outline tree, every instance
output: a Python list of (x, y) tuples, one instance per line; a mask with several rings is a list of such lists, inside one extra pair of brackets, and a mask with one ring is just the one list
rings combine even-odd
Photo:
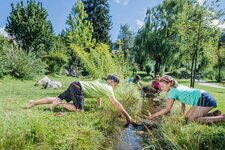
[(107, 1), (108, 0), (82, 0), (85, 10), (88, 15), (88, 17), (87, 19), (92, 23), (94, 31), (93, 36), (94, 40), (95, 38), (97, 43), (103, 42), (101, 43), (110, 43), (110, 36), (109, 32), (112, 26), (111, 20), (111, 16), (109, 14), (109, 5)]
[(120, 28), (119, 34), (118, 37), (118, 41), (119, 39), (122, 43), (121, 47), (123, 52), (125, 55), (126, 58), (127, 56), (127, 50), (131, 50), (133, 48), (134, 44), (134, 35), (133, 31), (130, 30), (130, 26), (126, 24), (125, 25), (121, 25)]
[[(154, 63), (154, 71), (155, 75), (159, 73), (160, 71), (160, 66), (168, 64), (170, 63), (174, 60), (172, 59), (174, 55), (178, 50), (178, 48), (176, 44), (177, 35), (176, 24), (177, 14), (179, 11), (181, 5), (179, 0), (169, 1), (171, 0), (165, 0), (163, 3), (151, 9), (148, 9), (146, 13), (145, 21), (145, 25), (138, 31), (135, 41), (136, 52), (138, 50), (141, 55), (146, 57), (147, 55)], [(138, 53), (136, 55), (139, 57)], [(136, 48), (139, 47), (138, 49)]]
[(218, 45), (218, 47), (216, 51), (217, 61), (216, 66), (218, 69), (218, 82), (221, 82), (221, 72), (224, 67), (225, 69), (225, 32), (222, 32), (222, 33), (219, 40)]
[[(180, 46), (182, 50), (179, 52), (185, 54), (185, 58), (189, 59), (191, 63), (191, 78), (190, 87), (194, 87), (196, 75), (197, 70), (199, 70), (198, 66), (201, 66), (203, 63), (205, 68), (208, 65), (213, 65), (213, 63), (215, 59), (215, 51), (218, 44), (219, 32), (218, 28), (212, 24), (213, 20), (218, 19), (220, 16), (219, 12), (216, 11), (212, 8), (206, 5), (208, 3), (206, 2), (202, 5), (196, 2), (192, 2), (194, 3), (185, 3), (183, 7), (184, 9), (178, 20), (179, 30)], [(209, 60), (211, 61), (206, 61)]]
[(34, 52), (39, 55), (45, 51), (46, 53), (51, 47), (51, 42), (53, 35), (53, 31), (51, 21), (47, 20), (47, 16), (48, 16), (47, 12), (43, 7), (41, 2), (36, 3), (36, 1), (34, 0), (28, 0), (27, 2), (27, 6), (24, 5), (22, 1), (15, 6), (11, 3), (11, 11), (10, 15), (7, 19), (6, 29), (9, 34), (13, 37), (14, 37), (19, 47), (20, 47), (27, 52), (27, 53), (31, 51)]
[(88, 16), (89, 15), (85, 12), (83, 3), (79, 0), (77, 0), (76, 4), (73, 7), (66, 21), (67, 26), (66, 30), (67, 38), (67, 43), (68, 45), (73, 44), (75, 44), (80, 47), (88, 50), (89, 48), (93, 47), (95, 43), (95, 39), (93, 39), (93, 28), (91, 23), (88, 19), (87, 21)]
[[(70, 57), (70, 61), (69, 63), (70, 67), (73, 66), (77, 66), (81, 67), (82, 66), (79, 58), (76, 53), (76, 49), (74, 49), (74, 47), (76, 48), (78, 47), (88, 52), (95, 46), (96, 41), (93, 37), (93, 28), (91, 22), (87, 19), (88, 17), (87, 13), (85, 12), (83, 2), (82, 4), (81, 0), (77, 0), (77, 1), (73, 7), (72, 8), (71, 12), (68, 17), (66, 21), (67, 26), (66, 31), (66, 43), (69, 49), (69, 51), (68, 53)], [(71, 45), (75, 45), (72, 49)]]

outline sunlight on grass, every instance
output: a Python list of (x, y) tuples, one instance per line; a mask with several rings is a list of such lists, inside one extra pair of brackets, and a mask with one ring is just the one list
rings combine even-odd
[[(70, 83), (79, 79), (71, 77), (49, 77), (53, 80), (63, 81), (64, 86), (60, 89), (43, 89), (37, 86), (34, 86), (35, 80), (23, 81), (13, 79), (10, 76), (0, 80), (0, 114), (1, 112), (0, 121), (0, 149), (56, 149), (80, 149), (84, 150), (87, 149), (104, 149), (110, 146), (108, 139), (112, 133), (116, 133), (118, 130), (116, 119), (122, 114), (118, 110), (117, 111), (108, 99), (103, 97), (103, 105), (101, 106), (96, 105), (96, 99), (85, 99), (85, 113), (68, 112), (60, 108), (55, 109), (58, 111), (63, 111), (67, 114), (62, 117), (58, 117), (54, 116), (55, 112), (50, 111), (49, 105), (43, 105), (34, 107), (30, 110), (24, 109), (29, 99), (37, 99), (52, 96), (56, 96), (65, 90)], [(131, 114), (134, 115), (141, 105), (139, 103), (141, 102), (140, 95), (137, 89), (129, 88), (124, 82), (116, 90), (116, 96), (118, 99)], [(121, 121), (125, 124), (126, 122), (124, 117), (122, 115)], [(103, 144), (108, 142), (108, 145)], [(35, 79), (40, 79), (40, 77)]]

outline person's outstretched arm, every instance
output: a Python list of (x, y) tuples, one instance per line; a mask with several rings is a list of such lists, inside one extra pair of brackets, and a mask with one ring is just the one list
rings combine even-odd
[(132, 122), (132, 118), (123, 107), (116, 99), (114, 96), (109, 96), (109, 98), (116, 108), (122, 112), (125, 116), (128, 123), (131, 123)]
[(169, 112), (170, 112), (171, 109), (174, 103), (174, 100), (172, 99), (168, 99), (167, 102), (166, 107), (163, 109), (157, 112), (156, 113), (149, 116), (144, 116), (148, 119), (152, 119), (159, 116), (163, 115)]

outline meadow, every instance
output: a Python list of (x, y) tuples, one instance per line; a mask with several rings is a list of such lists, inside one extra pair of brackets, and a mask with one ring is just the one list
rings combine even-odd
[[(64, 90), (72, 82), (76, 80), (87, 80), (87, 78), (78, 78), (62, 76), (49, 77), (53, 80), (63, 81), (63, 88), (57, 89), (43, 89), (40, 87), (34, 85), (36, 81), (42, 77), (37, 77), (32, 80), (17, 80), (8, 76), (7, 76), (0, 80), (0, 149), (85, 149), (112, 149), (112, 146), (117, 135), (119, 134), (126, 122), (125, 118), (115, 109), (107, 98), (103, 98), (103, 106), (98, 106), (95, 99), (85, 99), (85, 113), (69, 112), (58, 107), (54, 112), (50, 110), (49, 105), (36, 106), (31, 109), (25, 109), (26, 106), (29, 100), (42, 98), (52, 96), (56, 96)], [(225, 145), (225, 124), (223, 123), (210, 125), (202, 125), (195, 123), (186, 123), (179, 114), (179, 104), (177, 102), (169, 116), (162, 117), (160, 125), (155, 129), (153, 129), (151, 135), (148, 136), (148, 143), (159, 149), (222, 149)], [(138, 90), (130, 85), (128, 86), (123, 81), (115, 91), (116, 96), (119, 100), (133, 117), (140, 111), (142, 102), (141, 96)], [(225, 93), (224, 89), (201, 86), (196, 83), (196, 87), (208, 91), (217, 99), (218, 105), (216, 109), (220, 109), (225, 114)], [(64, 117), (56, 117), (55, 113), (61, 111), (65, 112)], [(186, 85), (190, 85), (188, 80), (180, 80), (179, 82)], [(145, 85), (150, 80), (145, 80)]]
[[(68, 112), (57, 107), (56, 112), (50, 111), (49, 105), (36, 106), (31, 109), (25, 109), (26, 106), (29, 100), (42, 98), (52, 96), (56, 96), (65, 90), (70, 83), (79, 79), (72, 77), (63, 77), (49, 77), (53, 80), (63, 81), (64, 86), (60, 89), (43, 89), (37, 86), (34, 86), (35, 82), (39, 77), (33, 80), (29, 80), (23, 81), (14, 79), (10, 77), (6, 77), (0, 80), (0, 114), (1, 112), (0, 121), (0, 149), (94, 149), (104, 149), (111, 146), (115, 133), (118, 133), (126, 122), (125, 118), (121, 116), (120, 112), (115, 109), (107, 98), (103, 98), (103, 102), (102, 106), (98, 106), (95, 99), (85, 99), (85, 112), (81, 113), (73, 112)], [(127, 101), (122, 104), (133, 116), (137, 107), (141, 105), (137, 104), (142, 101), (137, 100), (139, 93), (137, 90), (121, 86), (117, 88), (121, 92), (120, 88), (124, 88), (123, 93), (116, 92), (118, 98), (124, 97), (123, 98), (118, 101)], [(67, 113), (62, 117), (56, 117), (54, 113), (61, 111)], [(133, 99), (132, 95), (136, 94), (136, 102), (132, 102), (134, 105), (129, 105)]]

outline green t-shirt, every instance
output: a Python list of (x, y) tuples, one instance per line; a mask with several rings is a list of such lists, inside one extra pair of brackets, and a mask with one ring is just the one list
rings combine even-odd
[(169, 92), (168, 98), (169, 98), (180, 101), (181, 102), (189, 105), (196, 106), (197, 106), (197, 104), (202, 92), (205, 92), (202, 90), (196, 89), (187, 87), (187, 86), (182, 85), (178, 85), (178, 87), (176, 88), (172, 87)]
[(97, 79), (99, 80), (89, 81), (80, 81), (80, 82), (85, 98), (97, 98), (105, 96), (114, 96), (113, 88), (112, 87), (107, 81), (102, 79)]
[(130, 78), (126, 81), (129, 83), (132, 83), (140, 86), (142, 85), (138, 82), (136, 82), (135, 83), (134, 78)]

